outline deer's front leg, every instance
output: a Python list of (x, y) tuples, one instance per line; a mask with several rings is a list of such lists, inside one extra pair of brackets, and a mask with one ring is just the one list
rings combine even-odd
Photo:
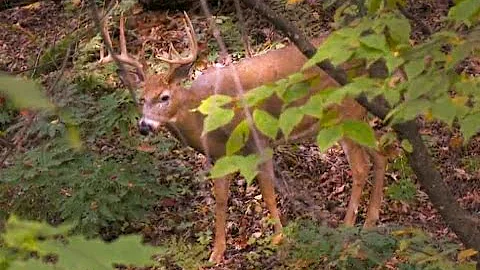
[(209, 260), (213, 262), (220, 263), (223, 259), (224, 254), (226, 247), (226, 219), (228, 202), (229, 186), (229, 180), (228, 176), (222, 178), (214, 179), (213, 187), (216, 205), (215, 206), (215, 237), (214, 241), (213, 250)]
[(279, 244), (283, 238), (282, 229), (282, 225), (280, 221), (280, 215), (277, 206), (276, 198), (273, 181), (274, 181), (274, 177), (273, 164), (271, 159), (269, 161), (261, 165), (259, 174), (257, 176), (258, 184), (259, 184), (263, 199), (264, 200), (272, 218), (275, 220), (274, 227), (274, 232), (275, 234), (272, 240), (272, 244)]
[(360, 146), (349, 139), (342, 139), (340, 143), (347, 157), (352, 173), (353, 182), (351, 196), (348, 206), (346, 214), (344, 220), (345, 225), (350, 226), (354, 226), (359, 206), (362, 192), (365, 184), (368, 177), (369, 168), (369, 164), (367, 155), (365, 149)]

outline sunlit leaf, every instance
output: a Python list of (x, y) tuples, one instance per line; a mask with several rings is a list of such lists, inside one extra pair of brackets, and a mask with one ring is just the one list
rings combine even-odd
[[(354, 36), (349, 36), (345, 33), (339, 31), (331, 34), (322, 44), (317, 50), (316, 54), (307, 61), (302, 68), (303, 70), (311, 67), (318, 63), (322, 62), (324, 60), (329, 59), (334, 65), (338, 65), (350, 59), (354, 53), (353, 49), (355, 46), (351, 45), (351, 41)], [(346, 33), (347, 29), (341, 29)]]
[(402, 122), (408, 121), (413, 119), (417, 116), (429, 110), (431, 106), (431, 102), (427, 100), (423, 99), (417, 99), (403, 103), (393, 110), (387, 115), (385, 121), (389, 121), (391, 118), (392, 124)]
[(473, 249), (467, 249), (459, 252), (457, 257), (459, 261), (463, 261), (468, 258), (475, 256), (477, 253), (478, 255), (478, 251), (477, 251)]
[(343, 134), (343, 129), (341, 125), (337, 125), (335, 126), (327, 127), (320, 130), (317, 136), (317, 144), (322, 152), (326, 151), (329, 148), (333, 146), (336, 142), (342, 138)]
[(464, 137), (466, 143), (472, 136), (473, 136), (478, 132), (480, 131), (480, 113), (473, 113), (475, 114), (471, 114), (460, 120), (460, 130)]
[(244, 157), (236, 155), (232, 155), (230, 156), (226, 156), (222, 157), (215, 162), (213, 167), (210, 170), (210, 177), (215, 179), (216, 178), (224, 177), (225, 176), (238, 171), (239, 169), (238, 162)]
[(288, 104), (294, 101), (306, 96), (309, 92), (310, 85), (306, 82), (302, 82), (300, 83), (296, 83), (287, 88), (283, 93), (282, 96), (280, 96), (285, 103)]
[(360, 144), (368, 147), (375, 148), (376, 144), (376, 140), (374, 132), (372, 128), (366, 122), (353, 120), (348, 120), (342, 123), (343, 132), (344, 136), (345, 136)]
[(255, 154), (251, 154), (239, 160), (238, 166), (240, 171), (240, 173), (245, 179), (248, 185), (251, 185), (255, 177), (258, 173), (257, 167), (260, 161), (260, 157), (259, 156)]
[(202, 135), (204, 135), (209, 132), (214, 130), (227, 124), (233, 119), (234, 115), (234, 114), (233, 110), (218, 108), (214, 110), (209, 112), (209, 114), (205, 117), (204, 122), (203, 132)]
[(255, 125), (258, 129), (261, 132), (272, 139), (276, 139), (278, 131), (279, 126), (278, 125), (278, 120), (266, 111), (258, 109), (254, 109), (256, 110), (253, 113), (253, 118)]
[(401, 18), (392, 16), (387, 19), (386, 20), (386, 24), (389, 30), (389, 33), (392, 39), (398, 44), (409, 44), (411, 29), (410, 23), (407, 19), (403, 17)]
[(371, 48), (376, 49), (385, 53), (390, 51), (385, 37), (383, 34), (371, 34), (360, 38), (359, 41), (364, 45)]
[(373, 13), (377, 12), (380, 7), (382, 0), (367, 0), (366, 3), (365, 3), (368, 9), (369, 13)]
[(406, 150), (405, 151), (410, 153), (413, 152), (413, 145), (407, 140), (405, 139), (401, 141), (401, 145), (402, 149)]
[(248, 183), (252, 182), (258, 172), (257, 168), (258, 164), (261, 160), (259, 156), (255, 154), (252, 154), (245, 157), (237, 155), (225, 156), (217, 160), (213, 166), (210, 171), (210, 177), (215, 179), (216, 178), (220, 178), (239, 171), (241, 175), (245, 178)]
[(433, 117), (440, 120), (445, 122), (446, 123), (451, 126), (453, 121), (454, 120), (456, 116), (457, 108), (450, 98), (448, 97), (444, 97), (442, 98), (437, 100), (432, 104), (431, 111)]
[(413, 80), (415, 78), (423, 72), (425, 68), (425, 63), (424, 59), (417, 59), (413, 61), (411, 61), (405, 64), (405, 71), (407, 76), (409, 80)]
[(212, 113), (218, 109), (222, 106), (227, 104), (231, 102), (232, 101), (232, 97), (224, 95), (213, 95), (206, 98), (208, 99), (202, 100), (202, 101), (200, 105), (196, 110), (197, 110), (203, 114), (207, 115)]
[(279, 126), (283, 133), (286, 138), (288, 138), (288, 137), (295, 127), (296, 125), (300, 123), (303, 118), (303, 113), (301, 108), (297, 107), (292, 107), (288, 108), (280, 115), (279, 120)]
[(226, 153), (227, 155), (231, 155), (243, 148), (248, 139), (250, 134), (250, 130), (248, 124), (246, 120), (244, 120), (238, 124), (231, 134), (226, 144)]
[(456, 4), (456, 5), (449, 9), (448, 17), (453, 20), (459, 23), (464, 23), (470, 26), (474, 17), (479, 15), (480, 11), (480, 1), (476, 0), (463, 0)]
[[(250, 90), (244, 94), (243, 98), (243, 102), (245, 102), (249, 107), (257, 105), (264, 100), (269, 97), (274, 93), (275, 89), (275, 85), (264, 85)], [(242, 104), (242, 102), (239, 103)]]

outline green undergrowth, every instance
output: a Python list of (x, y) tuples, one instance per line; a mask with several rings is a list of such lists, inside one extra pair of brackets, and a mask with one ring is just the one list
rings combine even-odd
[(442, 241), (434, 240), (419, 229), (413, 228), (381, 228), (377, 230), (363, 230), (357, 227), (353, 228), (331, 228), (318, 225), (311, 221), (301, 220), (288, 225), (285, 230), (286, 242), (278, 249), (278, 255), (283, 266), (278, 268), (285, 269), (347, 269), (351, 270), (378, 269), (384, 269), (385, 265), (396, 265), (397, 269), (407, 270), (434, 269), (475, 269), (475, 264), (467, 260), (475, 253), (470, 250), (462, 250), (460, 245), (447, 240)]
[[(135, 128), (138, 116), (136, 109), (127, 91), (123, 89), (114, 89), (108, 81), (108, 75), (98, 75), (94, 80), (85, 72), (61, 79), (49, 98), (54, 104), (55, 110), (38, 110), (30, 121), (14, 112), (15, 117), (4, 130), (5, 134), (14, 136), (19, 134), (25, 138), (23, 145), (27, 151), (16, 152), (10, 159), (10, 166), (0, 171), (0, 207), (1, 217), (5, 219), (12, 214), (35, 220), (46, 220), (56, 225), (65, 221), (72, 223), (75, 231), (90, 236), (101, 234), (109, 239), (122, 233), (134, 223), (141, 223), (152, 206), (160, 199), (180, 196), (190, 186), (183, 181), (190, 179), (191, 170), (184, 166), (174, 166), (167, 162), (157, 159), (153, 154), (138, 150), (144, 139), (136, 134)], [(170, 150), (175, 142), (158, 135), (154, 140), (146, 142), (154, 152), (159, 153)], [(9, 110), (2, 109), (2, 113), (9, 113)], [(27, 95), (19, 98), (28, 99)]]

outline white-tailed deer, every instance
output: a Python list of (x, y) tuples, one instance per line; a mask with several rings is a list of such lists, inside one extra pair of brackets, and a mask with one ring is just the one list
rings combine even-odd
[[(124, 32), (123, 18), (120, 19), (120, 53), (117, 60), (136, 69), (136, 76), (122, 79), (132, 83), (141, 83), (143, 87), (143, 115), (139, 123), (139, 130), (143, 134), (156, 131), (161, 125), (165, 125), (177, 138), (200, 152), (205, 153), (214, 161), (225, 155), (225, 145), (234, 127), (235, 123), (208, 133), (202, 137), (204, 117), (201, 113), (191, 111), (200, 105), (201, 101), (214, 94), (238, 96), (233, 76), (238, 76), (242, 88), (246, 91), (267, 83), (271, 83), (299, 71), (307, 59), (295, 46), (290, 46), (247, 59), (225, 67), (212, 67), (196, 78), (188, 89), (179, 84), (186, 76), (180, 72), (180, 67), (193, 64), (197, 56), (198, 49), (194, 30), (188, 17), (185, 13), (185, 27), (191, 46), (191, 54), (187, 57), (183, 57), (170, 45), (170, 58), (159, 58), (170, 64), (170, 71), (166, 74), (144, 75), (142, 63), (127, 54)], [(354, 226), (363, 188), (369, 175), (369, 162), (372, 157), (374, 184), (364, 227), (374, 227), (379, 217), (385, 169), (385, 158), (380, 153), (365, 148), (344, 137), (340, 143), (345, 152), (352, 170), (353, 185), (351, 197), (344, 221), (346, 225)], [(215, 239), (210, 260), (217, 262), (222, 261), (226, 245), (226, 216), (229, 188), (229, 179), (214, 179), (214, 194), (216, 199), (215, 214)], [(272, 160), (262, 165), (256, 178), (266, 205), (273, 219), (275, 219), (274, 229), (276, 242), (281, 239), (282, 226), (276, 204)], [(367, 112), (352, 99), (345, 99), (342, 103), (334, 108), (342, 119), (352, 119), (361, 120), (365, 118)], [(317, 120), (312, 117), (305, 116), (301, 123), (294, 129), (291, 136), (300, 139), (312, 138), (318, 131)], [(336, 87), (337, 83), (316, 66), (305, 72), (321, 77), (320, 83), (310, 90), (309, 96), (329, 87)], [(282, 111), (282, 101), (272, 96), (263, 103), (262, 108), (277, 117)], [(252, 143), (247, 143), (243, 150), (243, 154), (256, 153), (257, 147)], [(264, 137), (259, 136), (263, 145), (271, 145), (271, 141)], [(103, 34), (107, 37), (106, 42), (111, 42), (107, 29), (102, 27)], [(238, 112), (235, 122), (244, 117), (243, 112)], [(316, 45), (320, 44), (324, 38), (319, 38), (312, 41)], [(111, 61), (112, 57), (102, 58), (101, 62)]]

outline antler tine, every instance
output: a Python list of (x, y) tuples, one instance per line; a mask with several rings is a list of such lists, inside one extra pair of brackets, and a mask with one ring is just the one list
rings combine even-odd
[[(104, 57), (104, 49), (102, 45), (100, 52), (100, 58), (99, 63), (104, 64), (114, 61), (119, 62), (118, 64), (123, 63), (131, 66), (135, 68), (137, 73), (141, 80), (145, 80), (145, 75), (143, 70), (143, 66), (139, 61), (134, 58), (128, 53), (126, 45), (125, 30), (125, 21), (122, 13), (120, 16), (119, 30), (120, 30), (119, 42), (120, 48), (120, 54), (115, 54), (115, 58), (109, 51), (108, 56)], [(104, 41), (112, 47), (112, 43), (110, 35), (107, 28), (107, 25), (104, 21), (103, 24), (102, 31), (106, 40)]]
[[(108, 46), (108, 47), (113, 48), (112, 43), (108, 28), (106, 21), (108, 20), (106, 15), (104, 16), (101, 22), (102, 23), (101, 30), (103, 34), (105, 44), (106, 42)], [(100, 56), (99, 63), (101, 64), (105, 64), (111, 62), (113, 59), (110, 54), (107, 50), (107, 56), (105, 56), (105, 47), (103, 43), (100, 48)]]
[(170, 57), (173, 51), (174, 55), (175, 53), (176, 59), (165, 58), (163, 57), (158, 57), (159, 60), (166, 62), (170, 64), (188, 64), (194, 62), (198, 55), (198, 46), (193, 26), (189, 17), (185, 11), (184, 14), (185, 18), (183, 20), (187, 34), (191, 47), (191, 53), (186, 57), (182, 57), (174, 47), (172, 43), (169, 44), (170, 52)]

